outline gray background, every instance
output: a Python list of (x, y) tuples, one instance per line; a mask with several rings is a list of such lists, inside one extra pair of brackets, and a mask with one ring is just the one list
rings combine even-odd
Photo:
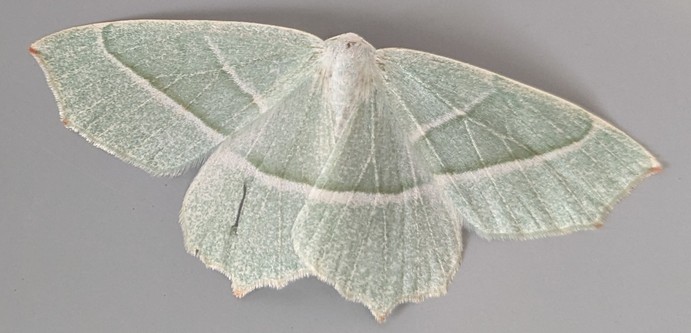
[[(0, 332), (151, 331), (243, 332), (248, 331), (436, 331), (687, 332), (691, 325), (691, 222), (690, 141), (691, 117), (691, 1), (445, 1), (255, 1), (3, 1), (0, 10), (0, 270)], [(465, 259), (446, 296), (399, 307), (385, 325), (377, 325), (363, 306), (343, 300), (332, 288), (312, 278), (297, 281), (282, 290), (260, 289), (239, 300), (232, 296), (227, 279), (184, 252), (177, 215), (184, 193), (196, 170), (177, 178), (154, 178), (90, 145), (59, 122), (56, 105), (40, 70), (26, 50), (30, 43), (42, 36), (72, 26), (101, 21), (135, 18), (244, 20), (287, 26), (305, 30), (324, 38), (348, 31), (359, 33), (377, 47), (400, 46), (440, 54), (483, 67), (566, 98), (607, 119), (647, 146), (665, 165), (664, 172), (645, 181), (616, 207), (602, 230), (534, 241), (487, 242), (473, 235), (466, 236)]]

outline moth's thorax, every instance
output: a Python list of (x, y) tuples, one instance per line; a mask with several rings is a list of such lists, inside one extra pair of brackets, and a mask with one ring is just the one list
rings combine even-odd
[(332, 113), (334, 127), (338, 136), (352, 113), (368, 98), (379, 80), (379, 72), (375, 62), (375, 48), (359, 36), (353, 33), (346, 33), (326, 40), (322, 60), (321, 81), (326, 99)]

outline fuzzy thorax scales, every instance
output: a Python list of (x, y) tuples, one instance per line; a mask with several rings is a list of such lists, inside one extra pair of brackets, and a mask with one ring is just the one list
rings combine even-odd
[(361, 37), (353, 33), (345, 33), (326, 40), (322, 60), (323, 66), (320, 72), (320, 81), (332, 118), (332, 123), (336, 137), (340, 136), (348, 120), (363, 103), (369, 100), (372, 93), (378, 86), (382, 84), (381, 77), (375, 63), (375, 48)]

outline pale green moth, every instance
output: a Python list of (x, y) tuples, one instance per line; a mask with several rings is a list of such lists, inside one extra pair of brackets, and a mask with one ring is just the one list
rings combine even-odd
[(396, 305), (444, 294), (461, 261), (461, 222), (486, 239), (529, 239), (598, 228), (614, 203), (645, 177), (661, 169), (655, 158), (627, 135), (574, 104), (493, 73), (454, 60), (422, 52), (397, 48), (377, 49), (351, 32), (324, 41), (310, 34), (286, 28), (250, 23), (201, 21), (161, 21), (145, 20), (95, 24), (63, 30), (37, 41), (29, 48), (43, 69), (57, 101), (63, 123), (102, 149), (154, 175), (177, 175), (207, 159), (186, 194), (180, 214), (186, 249), (212, 268), (230, 277), (236, 297), (263, 286), (280, 288), (296, 278), (312, 275), (334, 286), (343, 297), (364, 304), (382, 322)]

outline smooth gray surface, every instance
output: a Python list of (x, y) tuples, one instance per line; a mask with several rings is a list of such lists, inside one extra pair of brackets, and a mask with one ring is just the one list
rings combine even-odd
[[(687, 332), (691, 324), (691, 182), (688, 171), (691, 166), (691, 1), (665, 1), (451, 1), (432, 3), (425, 1), (234, 1), (5, 1), (0, 14), (0, 95), (3, 103), (0, 126), (0, 332), (165, 331), (227, 332), (264, 331), (312, 332), (369, 331), (400, 331), (663, 332)], [(57, 107), (40, 70), (26, 50), (32, 41), (63, 28), (94, 22), (135, 18), (242, 20), (289, 26), (327, 37), (349, 31), (359, 33), (376, 47), (402, 46), (455, 58), (505, 75), (578, 103), (632, 135), (658, 156), (667, 169), (644, 182), (617, 206), (601, 230), (527, 242), (487, 242), (467, 233), (464, 260), (447, 296), (399, 307), (385, 325), (378, 325), (363, 306), (343, 300), (332, 288), (312, 278), (300, 280), (281, 290), (261, 289), (240, 300), (232, 297), (227, 279), (184, 252), (177, 215), (183, 196), (196, 170), (177, 178), (154, 178), (90, 145), (58, 122)]]

